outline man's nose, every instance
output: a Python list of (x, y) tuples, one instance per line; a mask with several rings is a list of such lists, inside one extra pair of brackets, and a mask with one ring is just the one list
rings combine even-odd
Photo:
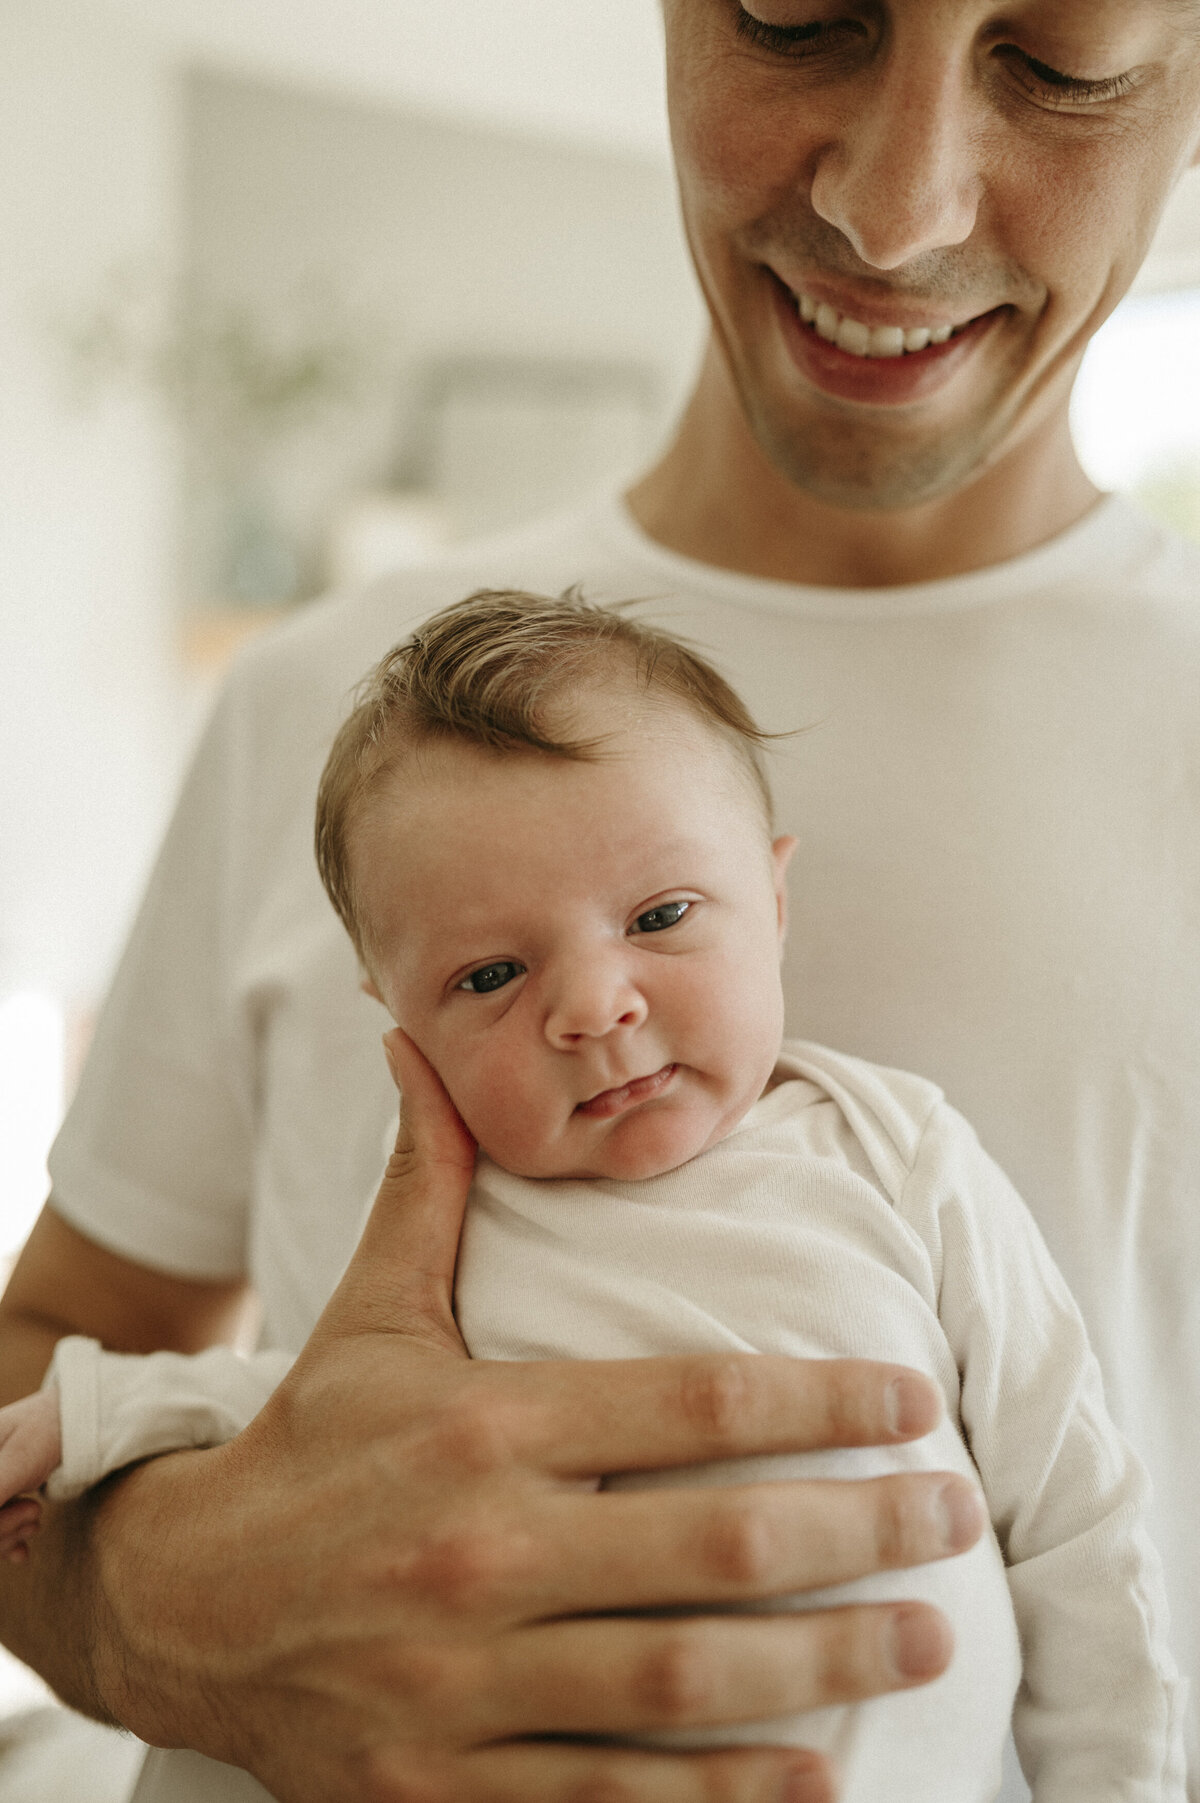
[(598, 954), (556, 974), (545, 1022), (546, 1037), (558, 1049), (569, 1049), (589, 1039), (599, 1038), (615, 1030), (637, 1027), (646, 1019), (648, 1008), (644, 995), (632, 980), (626, 957)]
[(925, 39), (906, 45), (895, 43), (881, 59), (872, 85), (842, 122), (833, 139), (819, 150), (811, 188), (811, 204), (818, 215), (840, 230), (864, 265), (889, 272), (927, 253), (964, 243), (974, 230), (983, 185), (978, 166), (978, 143), (970, 72), (957, 55), (939, 54)]

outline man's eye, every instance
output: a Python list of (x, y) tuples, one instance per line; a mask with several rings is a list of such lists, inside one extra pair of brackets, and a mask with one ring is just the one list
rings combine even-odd
[(513, 961), (500, 961), (480, 968), (471, 973), (455, 986), (459, 989), (479, 994), (488, 993), (502, 988), (523, 972), (524, 967)]
[(658, 905), (638, 916), (635, 925), (637, 931), (644, 933), (660, 932), (677, 924), (692, 905), (687, 901), (674, 901)]
[(819, 51), (844, 47), (848, 41), (862, 36), (862, 28), (855, 21), (842, 19), (796, 24), (775, 24), (762, 19), (739, 5), (735, 21), (736, 34), (744, 40), (770, 51), (801, 56)]
[(1136, 86), (1138, 72), (1130, 70), (1112, 77), (1096, 80), (1077, 77), (1051, 67), (1012, 46), (999, 46), (998, 55), (1005, 60), (1027, 92), (1048, 107), (1062, 109), (1083, 108), (1119, 98)]

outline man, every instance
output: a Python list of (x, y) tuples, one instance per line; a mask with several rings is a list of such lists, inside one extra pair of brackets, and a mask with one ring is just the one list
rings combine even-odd
[[(1022, 1187), (1084, 1307), (1118, 1417), (1151, 1465), (1181, 1661), (1195, 1670), (1200, 1579), (1191, 1530), (1200, 1338), (1192, 1292), (1200, 1259), (1200, 1034), (1191, 1000), (1200, 974), (1196, 558), (1087, 483), (1066, 431), (1069, 387), (1089, 337), (1130, 283), (1166, 197), (1200, 137), (1200, 6), (1189, 0), (889, 0), (839, 10), (816, 0), (666, 0), (672, 122), (686, 225), (713, 321), (712, 343), (674, 445), (628, 499), (306, 615), (237, 673), (189, 785), (55, 1164), (55, 1195), (2, 1305), (6, 1394), (35, 1383), (60, 1332), (87, 1331), (115, 1346), (194, 1348), (232, 1331), (248, 1274), (262, 1296), (269, 1342), (303, 1342), (351, 1250), (387, 1100), (368, 1009), (309, 865), (311, 787), (349, 683), (423, 612), (481, 583), (661, 596), (669, 623), (706, 641), (766, 726), (813, 726), (776, 773), (781, 823), (800, 837), (789, 960), (790, 1029), (938, 1078)], [(935, 1619), (915, 1610), (758, 1619), (637, 1620), (627, 1610), (779, 1593), (949, 1551), (938, 1485), (655, 1494), (653, 1516), (578, 1483), (612, 1468), (921, 1431), (924, 1391), (876, 1370), (703, 1363), (632, 1368), (490, 1367), (456, 1359), (449, 1297), (456, 1227), (403, 1136), (370, 1230), (395, 1274), (386, 1284), (356, 1263), (273, 1407), (230, 1448), (157, 1460), (52, 1523), (29, 1566), (4, 1574), (7, 1639), (72, 1700), (155, 1740), (251, 1767), (280, 1800), (828, 1797), (830, 1775), (796, 1755), (760, 1750), (661, 1758), (605, 1748), (595, 1736), (754, 1718), (930, 1678), (950, 1656)], [(142, 1795), (235, 1797), (206, 1761), (179, 1756)]]

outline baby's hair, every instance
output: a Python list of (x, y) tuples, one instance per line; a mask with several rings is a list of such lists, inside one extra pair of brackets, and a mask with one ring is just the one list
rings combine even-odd
[(631, 616), (626, 607), (601, 607), (572, 588), (556, 599), (514, 590), (481, 590), (439, 612), (386, 655), (355, 691), (353, 708), (334, 741), (319, 783), (314, 841), (318, 868), (327, 893), (365, 963), (365, 950), (349, 856), (350, 832), (365, 803), (408, 749), (435, 741), (456, 740), (501, 754), (537, 753), (577, 761), (601, 756), (604, 740), (566, 737), (552, 724), (552, 709), (568, 713), (571, 698), (608, 678), (631, 677), (638, 692), (678, 703), (723, 740), (744, 772), (769, 832), (772, 808), (760, 747), (774, 735), (759, 728), (734, 690), (706, 660), (674, 636)]

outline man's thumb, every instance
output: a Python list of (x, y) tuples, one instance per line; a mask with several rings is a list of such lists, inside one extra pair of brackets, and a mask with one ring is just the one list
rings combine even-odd
[(475, 1163), (476, 1146), (438, 1077), (412, 1041), (397, 1027), (384, 1036), (385, 1055), (401, 1093), (400, 1121), (395, 1145), (361, 1239), (342, 1286), (358, 1327), (404, 1333), (463, 1349), (453, 1315), (453, 1283), (465, 1205)]

